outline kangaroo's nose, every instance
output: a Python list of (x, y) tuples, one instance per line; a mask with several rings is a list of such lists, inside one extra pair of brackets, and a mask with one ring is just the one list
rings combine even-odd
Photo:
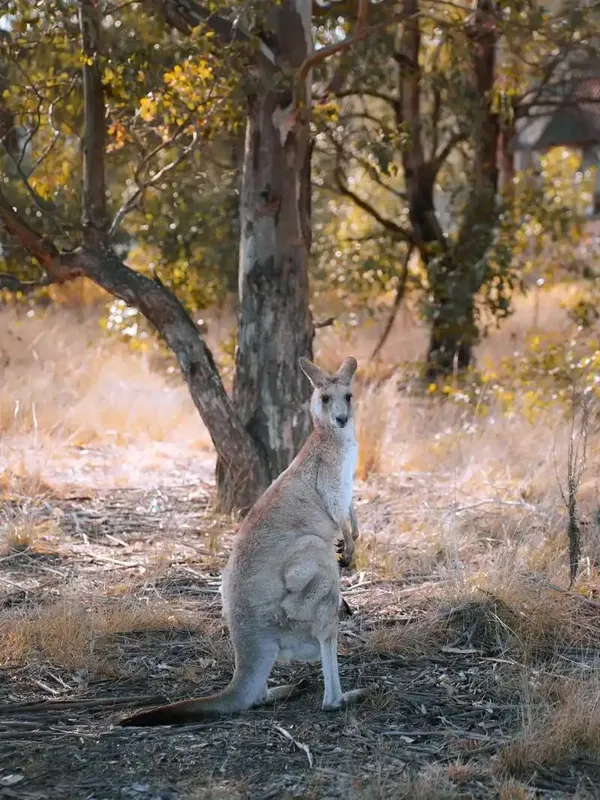
[(336, 417), (336, 421), (341, 428), (343, 428), (346, 424), (348, 420), (348, 416), (346, 415), (337, 415)]

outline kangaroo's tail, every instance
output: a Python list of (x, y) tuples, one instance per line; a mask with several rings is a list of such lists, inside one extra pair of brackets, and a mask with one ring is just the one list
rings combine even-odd
[(230, 690), (231, 684), (221, 692), (209, 697), (189, 700), (163, 706), (147, 711), (135, 714), (120, 721), (120, 726), (147, 726), (180, 725), (212, 718), (222, 714), (234, 713), (248, 708), (252, 703), (247, 701), (239, 692)]
[(229, 714), (243, 711), (256, 703), (266, 686), (268, 672), (263, 676), (259, 670), (250, 674), (241, 674), (237, 670), (230, 684), (219, 693), (205, 698), (192, 699), (163, 706), (133, 715), (120, 721), (120, 726), (149, 726), (180, 725), (210, 719), (223, 714)]

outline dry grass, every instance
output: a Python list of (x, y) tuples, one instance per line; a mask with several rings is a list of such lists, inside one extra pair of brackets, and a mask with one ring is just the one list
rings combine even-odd
[(564, 767), (577, 758), (600, 758), (600, 683), (596, 675), (592, 674), (582, 678), (545, 678), (537, 686), (529, 686), (523, 706), (523, 728), (520, 736), (501, 751), (502, 767), (516, 775), (531, 775), (540, 767)]
[(50, 484), (37, 468), (31, 468), (22, 457), (15, 455), (5, 461), (5, 465), (0, 474), (0, 497), (17, 496), (27, 498), (52, 497), (56, 495), (56, 487)]
[(118, 444), (152, 442), (187, 442), (190, 447), (205, 448), (208, 443), (207, 434), (200, 421), (187, 391), (180, 380), (168, 380), (152, 368), (151, 357), (142, 353), (134, 354), (123, 344), (102, 335), (96, 315), (61, 308), (26, 317), (5, 309), (0, 316), (0, 358), (3, 364), (3, 379), (0, 389), (0, 429), (5, 437), (25, 434), (40, 440), (44, 438), (73, 445), (113, 442)]
[[(32, 317), (5, 308), (0, 315), (0, 362), (2, 369), (0, 388), (0, 489), (3, 493), (38, 495), (64, 489), (65, 485), (139, 486), (152, 473), (164, 473), (173, 462), (190, 459), (203, 452), (210, 463), (210, 438), (177, 371), (170, 374), (156, 367), (152, 353), (134, 352), (125, 344), (103, 334), (95, 310), (75, 310), (65, 307), (38, 313)], [(82, 463), (73, 457), (86, 450), (88, 458)]]
[[(60, 527), (56, 518), (42, 520), (30, 514), (24, 513), (19, 515), (5, 526), (4, 536), (8, 551), (27, 551), (39, 554), (45, 554), (56, 553), (57, 543), (60, 539)], [(2, 529), (0, 529), (0, 538), (2, 535)]]
[(411, 658), (424, 655), (440, 648), (451, 648), (511, 659), (520, 663), (548, 662), (568, 651), (583, 653), (596, 649), (600, 640), (600, 625), (596, 606), (587, 602), (585, 597), (575, 593), (568, 593), (533, 577), (496, 574), (468, 580), (466, 585), (458, 587), (442, 581), (432, 586), (427, 594), (420, 592), (414, 597), (408, 597), (403, 604), (404, 620), (399, 625), (376, 628), (368, 637), (370, 645), (380, 652), (393, 653)]
[(360, 401), (357, 407), (356, 415), (357, 437), (359, 448), (359, 454), (357, 468), (357, 476), (359, 480), (367, 480), (371, 473), (381, 473), (385, 471), (386, 450), (388, 449), (389, 419), (390, 409), (394, 408), (394, 397), (395, 391), (390, 381), (380, 389), (369, 387), (360, 394)]
[(69, 670), (84, 669), (91, 674), (107, 674), (107, 665), (112, 664), (110, 672), (114, 677), (124, 670), (116, 668), (118, 656), (113, 647), (106, 647), (109, 637), (121, 634), (165, 630), (184, 627), (194, 629), (188, 616), (173, 611), (167, 603), (154, 602), (150, 605), (142, 605), (131, 600), (123, 600), (117, 604), (96, 604), (91, 607), (84, 607), (80, 602), (70, 601), (59, 602), (27, 613), (15, 612), (5, 615), (0, 621), (0, 666), (15, 668), (37, 662), (44, 662)]

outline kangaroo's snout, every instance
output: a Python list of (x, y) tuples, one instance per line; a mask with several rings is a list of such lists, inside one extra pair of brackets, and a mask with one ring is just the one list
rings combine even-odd
[(336, 421), (340, 428), (344, 428), (348, 421), (348, 416), (346, 415), (337, 415), (336, 417)]

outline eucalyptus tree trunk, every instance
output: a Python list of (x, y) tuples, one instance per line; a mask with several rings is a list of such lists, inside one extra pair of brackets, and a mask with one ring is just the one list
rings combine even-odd
[[(239, 317), (233, 406), (256, 445), (267, 478), (270, 482), (287, 467), (302, 445), (310, 430), (308, 405), (309, 387), (299, 367), (299, 357), (312, 355), (313, 329), (309, 305), (308, 258), (310, 243), (310, 134), (307, 107), (311, 99), (306, 95), (300, 108), (293, 100), (293, 86), (275, 86), (268, 76), (263, 76), (261, 87), (249, 98), (241, 197), (241, 229), (239, 275)], [(273, 27), (277, 40), (276, 51), (284, 54), (286, 65), (294, 75), (306, 58), (311, 46), (311, 8), (309, 2), (285, 0), (273, 13)]]

